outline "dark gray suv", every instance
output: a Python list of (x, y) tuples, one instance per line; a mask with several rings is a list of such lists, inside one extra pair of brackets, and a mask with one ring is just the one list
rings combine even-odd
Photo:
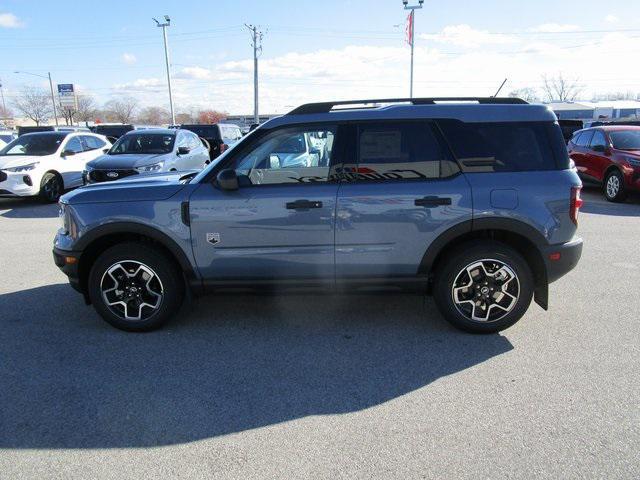
[(307, 104), (262, 125), (197, 174), (151, 175), (84, 187), (61, 197), (62, 226), (55, 239), (54, 262), (67, 274), (73, 287), (113, 326), (130, 331), (143, 331), (159, 327), (177, 312), (188, 289), (193, 293), (269, 288), (353, 292), (384, 288), (432, 293), (443, 316), (455, 326), (473, 332), (495, 332), (513, 325), (526, 313), (532, 298), (546, 310), (549, 284), (572, 269), (580, 258), (583, 240), (576, 238), (581, 182), (570, 166), (561, 131), (553, 112), (541, 105), (530, 105), (520, 99), (468, 98), (460, 99), (401, 99)]

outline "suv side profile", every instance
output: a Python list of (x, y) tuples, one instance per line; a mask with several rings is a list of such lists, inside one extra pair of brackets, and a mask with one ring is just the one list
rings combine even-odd
[(613, 202), (621, 202), (625, 200), (629, 191), (640, 191), (640, 126), (616, 126), (612, 125), (584, 129), (576, 132), (569, 142), (567, 147), (570, 158), (574, 161), (580, 177), (587, 181), (602, 185), (604, 195), (607, 200)]
[(243, 136), (240, 129), (237, 125), (219, 123), (221, 124), (184, 124), (180, 125), (180, 129), (188, 130), (194, 133), (207, 142), (209, 151), (210, 161), (214, 160), (228, 148), (238, 142)]
[(466, 99), (418, 99), (414, 98), (307, 104), (262, 125), (198, 174), (141, 177), (85, 187), (64, 196), (60, 201), (63, 225), (56, 235), (53, 254), (56, 264), (68, 275), (72, 286), (113, 326), (132, 332), (158, 328), (176, 314), (188, 289), (196, 295), (211, 291), (254, 288), (262, 291), (274, 287), (326, 291), (361, 292), (382, 287), (432, 293), (439, 310), (450, 323), (466, 331), (484, 333), (499, 331), (516, 323), (528, 309), (532, 298), (546, 310), (548, 303), (548, 285), (572, 269), (581, 257), (582, 239), (576, 238), (581, 182), (570, 166), (562, 134), (553, 112), (541, 105), (530, 105), (519, 99), (482, 98)]

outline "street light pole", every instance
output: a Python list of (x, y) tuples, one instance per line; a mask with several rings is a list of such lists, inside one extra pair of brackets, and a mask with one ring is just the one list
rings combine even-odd
[(172, 90), (170, 69), (170, 65), (167, 34), (166, 28), (170, 26), (170, 19), (168, 15), (164, 15), (165, 23), (161, 23), (154, 18), (152, 19), (156, 22), (157, 26), (163, 28), (163, 35), (165, 56), (167, 79), (169, 98), (170, 110), (172, 126), (176, 124), (175, 117), (174, 108), (172, 94)]
[(423, 7), (424, 0), (418, 0), (418, 5), (412, 6), (408, 5), (408, 0), (403, 0), (404, 10), (410, 10), (408, 30), (408, 38), (410, 45), (411, 49), (410, 68), (410, 98), (413, 98), (413, 87), (414, 65), (414, 42), (415, 34), (414, 36), (415, 26), (415, 10)]
[(258, 30), (256, 26), (245, 24), (245, 27), (249, 29), (251, 34), (253, 51), (254, 73), (254, 123), (259, 124), (258, 84), (258, 57), (262, 50), (262, 44), (263, 32)]
[(16, 71), (13, 73), (20, 74), (25, 74), (34, 76), (42, 78), (48, 79), (50, 85), (50, 89), (53, 111), (56, 126), (59, 125), (58, 121), (57, 112), (53, 87), (51, 76), (50, 72), (48, 72), (47, 76), (37, 74), (29, 72), (21, 71)]

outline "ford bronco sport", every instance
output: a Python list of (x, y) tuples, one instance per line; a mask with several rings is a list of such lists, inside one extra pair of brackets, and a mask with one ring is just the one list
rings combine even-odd
[(112, 326), (133, 332), (156, 329), (177, 313), (186, 293), (236, 289), (282, 287), (361, 292), (382, 287), (432, 293), (443, 316), (455, 326), (471, 332), (492, 333), (511, 326), (523, 316), (533, 299), (546, 310), (549, 284), (572, 269), (580, 258), (583, 240), (576, 238), (581, 182), (570, 166), (562, 134), (554, 114), (543, 105), (531, 105), (519, 99), (483, 98), (438, 99), (416, 98), (306, 104), (263, 124), (197, 174), (159, 174), (88, 186), (67, 194), (60, 201), (62, 223), (54, 242), (54, 261), (68, 275), (71, 284)]

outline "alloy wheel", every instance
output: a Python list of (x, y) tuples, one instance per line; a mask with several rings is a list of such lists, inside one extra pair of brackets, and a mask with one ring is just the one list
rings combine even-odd
[(164, 296), (164, 291), (162, 283), (158, 275), (148, 266), (140, 262), (132, 260), (123, 260), (114, 264), (106, 270), (101, 279), (100, 287), (104, 302), (114, 314), (123, 319), (137, 321), (145, 320), (152, 316), (160, 307)]
[(620, 188), (620, 181), (617, 175), (613, 174), (609, 176), (606, 185), (606, 191), (609, 198), (614, 198), (618, 195)]
[(452, 298), (457, 310), (469, 320), (480, 322), (494, 322), (500, 320), (514, 309), (520, 294), (520, 284), (517, 276), (513, 269), (503, 262), (495, 259), (483, 259), (472, 263), (463, 268), (456, 276), (451, 292)]

